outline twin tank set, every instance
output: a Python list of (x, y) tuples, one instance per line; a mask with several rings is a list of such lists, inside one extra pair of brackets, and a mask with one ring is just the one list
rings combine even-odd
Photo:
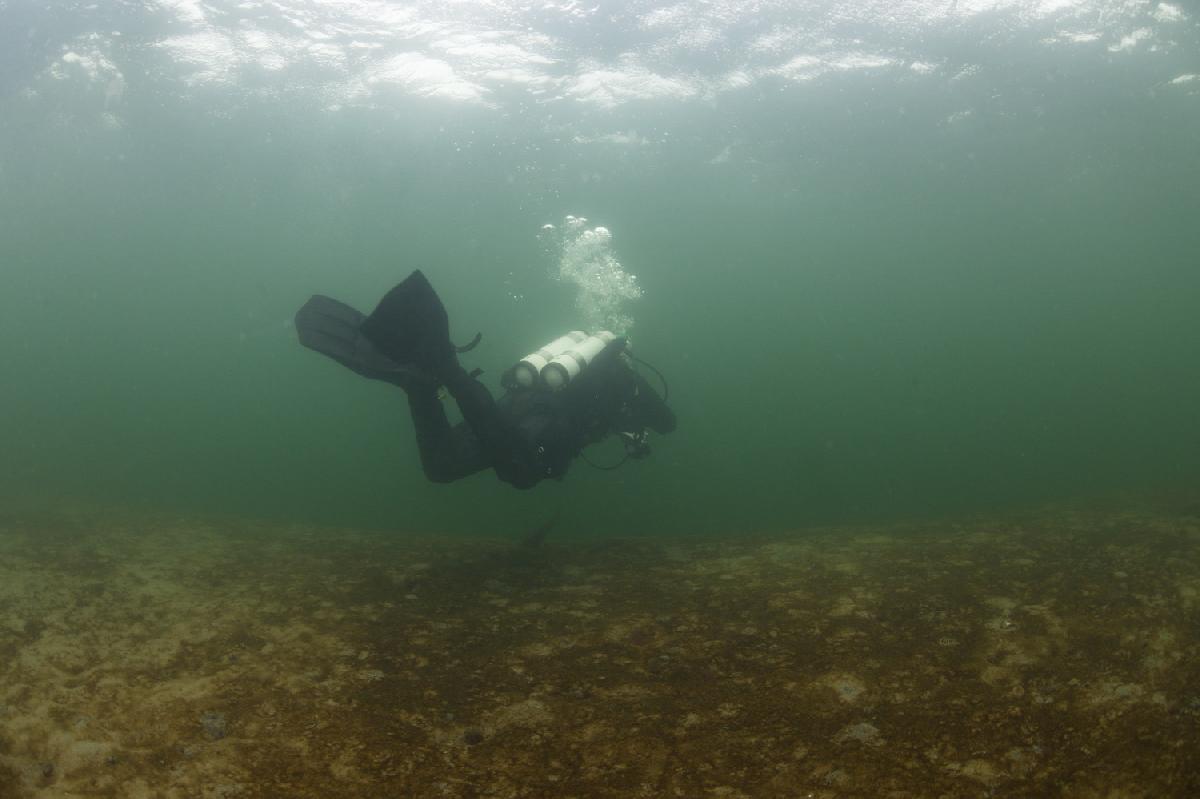
[(552, 390), (561, 389), (579, 374), (617, 336), (606, 330), (590, 335), (582, 331), (571, 331), (521, 359), (511, 370), (511, 379), (515, 385), (524, 388), (530, 388), (541, 385)]

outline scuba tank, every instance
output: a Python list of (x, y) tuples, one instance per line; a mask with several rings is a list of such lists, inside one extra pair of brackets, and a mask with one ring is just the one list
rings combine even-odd
[(542, 371), (551, 361), (574, 345), (584, 341), (589, 337), (582, 331), (571, 331), (521, 359), (511, 370), (511, 377), (516, 386), (527, 388), (533, 387), (537, 383)]
[(519, 388), (543, 387), (553, 390), (561, 389), (579, 374), (616, 336), (608, 331), (600, 331), (590, 336), (581, 331), (571, 331), (523, 358), (502, 376), (502, 383), (508, 387)]
[(616, 336), (608, 331), (599, 331), (562, 352), (542, 368), (540, 375), (543, 383), (552, 390), (561, 389), (580, 373)]

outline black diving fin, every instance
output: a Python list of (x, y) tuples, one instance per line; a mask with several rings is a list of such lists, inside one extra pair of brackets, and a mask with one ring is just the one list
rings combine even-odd
[(421, 385), (435, 386), (436, 382), (432, 377), (413, 365), (393, 360), (378, 349), (364, 333), (362, 329), (366, 317), (352, 307), (324, 295), (313, 295), (295, 315), (295, 325), (301, 344), (338, 362), (355, 372), (367, 378), (388, 382), (406, 389)]
[(415, 270), (384, 296), (376, 308), (361, 324), (362, 333), (385, 356), (398, 363), (410, 363), (427, 372), (435, 374), (456, 364), (456, 349), (450, 339), (448, 317), (442, 302), (422, 272)]

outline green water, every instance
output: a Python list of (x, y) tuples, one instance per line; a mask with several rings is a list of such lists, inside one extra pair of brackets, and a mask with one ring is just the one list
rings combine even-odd
[[(563, 533), (745, 532), (843, 520), (893, 520), (1191, 486), (1200, 474), (1200, 34), (1197, 15), (1180, 5), (1096, 2), (905, 5), (885, 14), (860, 3), (768, 3), (740, 12), (708, 2), (683, 15), (632, 3), (587, 13), (571, 7), (295, 4), (241, 9), (234, 3), (0, 4), (0, 490), (9, 502), (65, 499), (397, 529), (522, 532), (558, 511)], [(577, 324), (573, 288), (562, 283), (537, 231), (573, 213), (610, 228), (616, 253), (646, 292), (633, 306), (635, 351), (666, 374), (680, 429), (652, 441), (653, 457), (607, 473), (576, 462), (566, 480), (518, 493), (486, 473), (448, 487), (424, 481), (401, 392), (349, 373), (297, 345), (289, 319), (311, 293), (327, 293), (365, 310), (413, 267), (424, 269), (448, 306), (456, 339), (485, 334), (465, 364), (484, 368), (490, 386), (515, 358)], [(420, 70), (382, 81), (377, 65), (401, 53), (431, 53), (482, 94), (419, 87)], [(242, 49), (198, 64), (178, 38), (216, 33)], [(275, 44), (283, 68), (243, 31), (267, 31), (311, 49)], [(473, 62), (458, 51), (470, 35), (500, 50)], [(541, 70), (542, 83), (493, 78), (504, 67)], [(311, 53), (322, 44), (351, 53), (333, 69)], [(502, 50), (514, 30), (529, 36), (523, 55)], [(823, 66), (808, 75), (793, 59), (808, 54)], [(619, 456), (616, 444), (589, 453), (601, 463)], [(865, 67), (846, 53), (886, 60)]]

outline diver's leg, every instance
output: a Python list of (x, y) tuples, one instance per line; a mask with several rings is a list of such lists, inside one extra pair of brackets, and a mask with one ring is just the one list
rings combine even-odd
[[(528, 452), (499, 412), (489, 391), (460, 366), (449, 336), (448, 316), (439, 298), (421, 271), (416, 270), (390, 291), (361, 325), (362, 332), (377, 349), (394, 362), (412, 364), (445, 386), (456, 401), (482, 455), (496, 471), (500, 478), (518, 487), (530, 487), (542, 477), (536, 463), (536, 454)], [(434, 408), (427, 395), (417, 398), (413, 410), (421, 444), (423, 463), (429, 464), (440, 477), (450, 429), (442, 408)], [(457, 473), (456, 460), (445, 473)]]
[[(432, 482), (451, 482), (491, 466), (469, 424), (450, 426), (437, 393), (437, 378), (404, 358), (421, 361), (427, 366), (438, 365), (437, 373), (461, 372), (448, 337), (445, 312), (422, 273), (415, 272), (383, 298), (377, 311), (368, 318), (348, 305), (321, 295), (315, 295), (296, 313), (295, 326), (302, 345), (333, 359), (363, 376), (396, 384), (407, 392), (423, 470)], [(366, 332), (372, 328), (376, 338), (391, 351), (384, 353)]]
[(501, 415), (489, 390), (455, 362), (452, 366), (447, 364), (438, 370), (438, 377), (455, 400), (482, 453), (501, 479), (519, 488), (529, 488), (541, 480), (543, 475), (535, 453), (529, 452), (529, 448), (517, 435), (508, 421)]
[(409, 390), (407, 394), (423, 471), (430, 481), (440, 483), (452, 482), (487, 468), (490, 464), (469, 427), (463, 424), (451, 427), (443, 406), (435, 390)]

